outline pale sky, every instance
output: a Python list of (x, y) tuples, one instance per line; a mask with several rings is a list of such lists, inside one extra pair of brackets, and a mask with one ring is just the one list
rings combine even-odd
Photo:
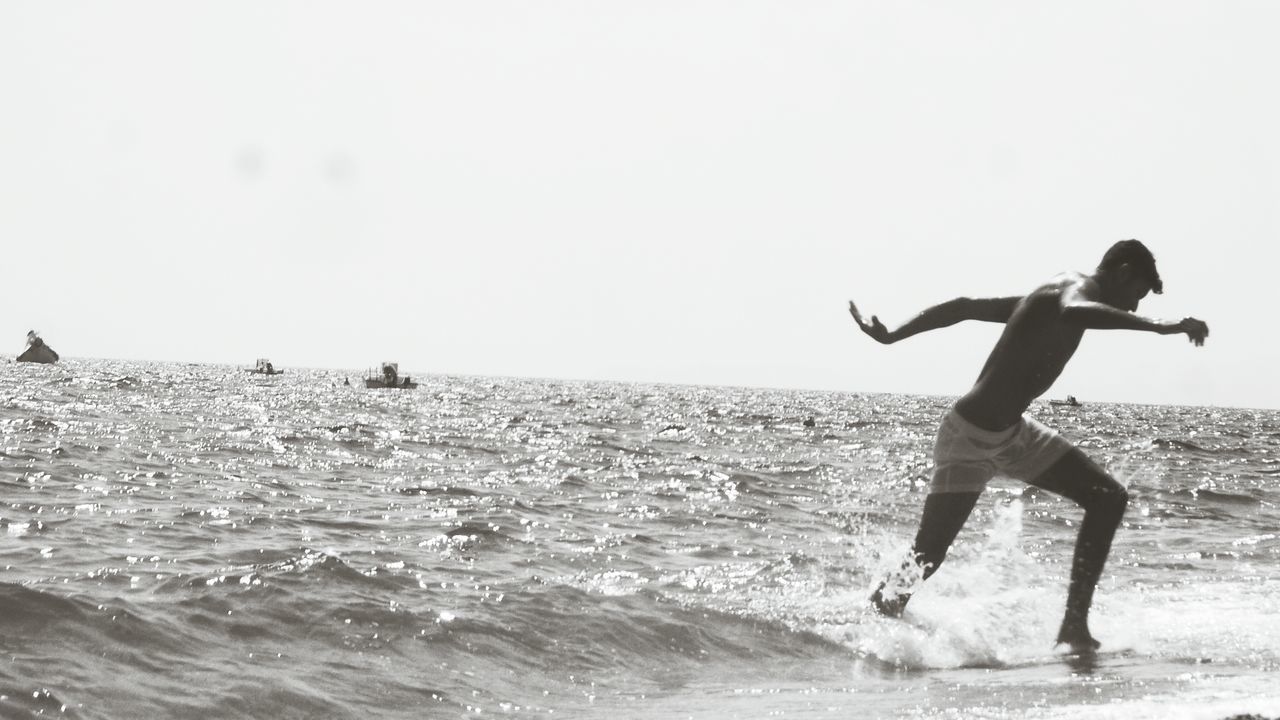
[(1112, 241), (1136, 236), (1156, 253), (1167, 293), (1145, 301), (1139, 313), (1162, 318), (1200, 317), (1212, 328), (1206, 347), (1150, 333), (1093, 332), (1048, 397), (1280, 408), (1280, 341), (1273, 325), (1280, 149), (1280, 4), (1265, 2), (815, 2), (584, 0), (580, 2), (57, 2), (5, 0), (0, 6), (0, 244), (8, 299), (0, 310), (0, 353), (17, 354), (33, 328), (66, 357), (250, 364), (263, 355), (282, 367), (364, 368), (395, 359), (404, 371), (955, 395), (967, 391), (1001, 328), (973, 322), (883, 347), (860, 335), (845, 310), (849, 298), (892, 325), (942, 299), (1022, 293), (1061, 270), (1091, 270)]

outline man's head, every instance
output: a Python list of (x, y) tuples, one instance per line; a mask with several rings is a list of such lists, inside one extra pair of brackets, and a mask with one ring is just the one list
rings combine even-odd
[(1163, 283), (1156, 268), (1154, 256), (1143, 243), (1134, 238), (1117, 242), (1108, 249), (1098, 267), (1098, 276), (1101, 280), (1108, 298), (1108, 304), (1129, 311), (1137, 310), (1138, 302), (1150, 292), (1163, 293)]

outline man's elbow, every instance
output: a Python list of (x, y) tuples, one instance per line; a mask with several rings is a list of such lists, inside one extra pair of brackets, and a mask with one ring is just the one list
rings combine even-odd
[(957, 297), (948, 303), (948, 308), (953, 315), (960, 319), (976, 317), (980, 309), (979, 304), (975, 299), (967, 297)]
[(943, 311), (938, 316), (939, 327), (946, 327), (970, 319), (976, 319), (978, 315), (976, 303), (973, 299), (965, 297), (958, 297), (944, 303), (939, 309)]

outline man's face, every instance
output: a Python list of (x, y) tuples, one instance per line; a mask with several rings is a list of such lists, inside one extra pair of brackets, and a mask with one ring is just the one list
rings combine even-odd
[(1140, 301), (1148, 295), (1152, 288), (1152, 283), (1146, 277), (1129, 274), (1120, 284), (1117, 293), (1115, 304), (1118, 308), (1132, 312), (1137, 310)]

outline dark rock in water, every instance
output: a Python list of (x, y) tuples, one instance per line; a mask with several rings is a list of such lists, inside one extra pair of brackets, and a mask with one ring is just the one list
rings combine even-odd
[(59, 355), (41, 340), (38, 339), (29, 345), (25, 351), (16, 358), (16, 362), (51, 363), (56, 363), (59, 359)]

